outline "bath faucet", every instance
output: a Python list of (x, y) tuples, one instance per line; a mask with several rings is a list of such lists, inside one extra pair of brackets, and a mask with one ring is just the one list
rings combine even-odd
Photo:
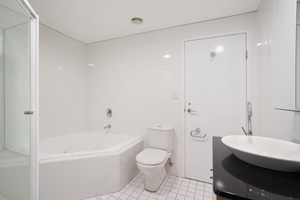
[(104, 129), (110, 129), (111, 127), (110, 123), (109, 125), (105, 126)]

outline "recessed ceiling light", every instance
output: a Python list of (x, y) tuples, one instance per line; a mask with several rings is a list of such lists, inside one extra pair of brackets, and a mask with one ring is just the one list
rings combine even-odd
[(91, 64), (87, 64), (90, 66), (94, 66), (94, 64), (90, 63)]
[(142, 24), (143, 23), (143, 19), (142, 19), (138, 17), (135, 17), (131, 19), (131, 22), (134, 24)]
[(163, 58), (170, 58), (171, 56), (167, 54), (163, 56), (165, 57)]

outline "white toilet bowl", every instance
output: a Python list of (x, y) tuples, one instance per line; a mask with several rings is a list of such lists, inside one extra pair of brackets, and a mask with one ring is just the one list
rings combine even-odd
[(137, 161), (137, 165), (140, 171), (144, 174), (145, 178), (145, 189), (149, 191), (154, 192), (158, 189), (166, 175), (166, 170), (165, 166), (171, 154), (163, 150), (157, 149), (147, 148), (137, 155), (136, 159)]
[(168, 125), (153, 125), (148, 127), (146, 136), (144, 140), (144, 146), (149, 148), (145, 149), (136, 156), (137, 165), (140, 171), (144, 174), (145, 178), (145, 189), (149, 191), (154, 192), (159, 188), (166, 175), (166, 169), (165, 165), (170, 157), (173, 149), (173, 139), (174, 135), (173, 128)]

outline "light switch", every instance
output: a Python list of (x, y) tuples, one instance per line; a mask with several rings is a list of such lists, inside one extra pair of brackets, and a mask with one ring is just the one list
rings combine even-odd
[(173, 92), (173, 100), (178, 100), (178, 92)]

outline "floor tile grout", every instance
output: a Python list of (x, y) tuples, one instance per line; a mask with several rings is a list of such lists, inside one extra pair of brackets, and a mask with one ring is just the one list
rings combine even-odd
[(215, 199), (215, 195), (213, 195), (212, 189), (212, 185), (210, 184), (194, 180), (175, 176), (171, 175), (167, 175), (160, 187), (156, 192), (149, 192), (144, 189), (144, 176), (140, 173), (134, 177), (121, 191), (109, 194), (94, 197), (83, 200), (178, 200), (211, 200)]

